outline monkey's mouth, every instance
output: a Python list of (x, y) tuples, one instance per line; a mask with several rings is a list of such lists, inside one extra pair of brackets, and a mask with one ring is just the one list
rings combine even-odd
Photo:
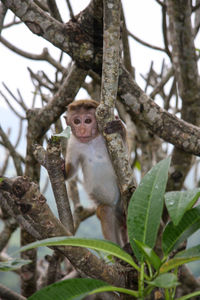
[(79, 141), (83, 143), (85, 143), (89, 141), (90, 141), (91, 137), (89, 136), (84, 137), (80, 136), (82, 137), (78, 137)]

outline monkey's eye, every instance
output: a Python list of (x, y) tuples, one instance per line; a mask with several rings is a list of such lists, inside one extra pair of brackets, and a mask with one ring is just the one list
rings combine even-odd
[(78, 119), (74, 119), (74, 124), (78, 125), (79, 124), (82, 122)]
[(85, 123), (88, 124), (89, 124), (93, 121), (89, 118), (87, 118), (86, 120), (85, 118)]

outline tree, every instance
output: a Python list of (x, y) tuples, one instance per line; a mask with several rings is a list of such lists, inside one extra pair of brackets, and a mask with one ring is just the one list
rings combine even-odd
[[(9, 153), (1, 167), (1, 177), (5, 173), (9, 157), (12, 157), (18, 178), (7, 179), (7, 187), (14, 189), (16, 196), (21, 197), (30, 187), (30, 195), (35, 196), (40, 204), (44, 204), (44, 198), (37, 189), (34, 183), (40, 183), (40, 165), (44, 165), (48, 171), (58, 207), (60, 222), (52, 215), (47, 206), (42, 205), (41, 210), (33, 210), (33, 202), (29, 203), (31, 198), (19, 204), (16, 199), (12, 200), (1, 191), (2, 218), (6, 219), (1, 249), (5, 247), (18, 222), (21, 226), (21, 245), (26, 244), (34, 240), (53, 236), (68, 235), (74, 232), (74, 227), (63, 176), (61, 171), (60, 148), (50, 142), (46, 151), (42, 146), (47, 132), (54, 123), (56, 131), (62, 131), (62, 125), (59, 119), (66, 107), (75, 97), (82, 86), (92, 98), (101, 99), (101, 110), (98, 116), (99, 126), (103, 129), (106, 123), (113, 119), (113, 111), (115, 106), (122, 120), (126, 123), (132, 160), (132, 165), (129, 164), (123, 148), (119, 147), (120, 136), (114, 135), (111, 142), (105, 135), (109, 152), (120, 183), (120, 188), (125, 208), (136, 185), (132, 170), (139, 166), (142, 177), (154, 165), (168, 154), (168, 143), (173, 145), (171, 165), (167, 187), (168, 191), (184, 189), (184, 180), (192, 167), (196, 170), (196, 185), (198, 185), (198, 158), (200, 152), (199, 109), (198, 49), (195, 48), (194, 41), (198, 35), (200, 4), (198, 0), (192, 6), (191, 1), (176, 1), (172, 0), (156, 1), (161, 8), (164, 48), (155, 47), (140, 40), (127, 30), (124, 16), (120, 1), (92, 0), (88, 6), (75, 17), (72, 11), (71, 4), (67, 1), (71, 17), (70, 21), (64, 24), (55, 1), (2, 0), (0, 9), (2, 37), (1, 42), (13, 51), (24, 57), (37, 60), (44, 60), (56, 68), (56, 77), (54, 82), (43, 72), (36, 73), (28, 69), (35, 88), (35, 92), (32, 105), (28, 106), (18, 90), (18, 96), (14, 95), (4, 83), (4, 87), (26, 113), (27, 127), (27, 145), (25, 158), (17, 152), (17, 145), (11, 143), (6, 133), (0, 128), (1, 144)], [(108, 266), (85, 249), (66, 247), (64, 255), (68, 258), (74, 267), (89, 277), (103, 279), (115, 285), (126, 286), (126, 275), (119, 275), (117, 268)], [(163, 63), (160, 75), (155, 71), (152, 64), (148, 74), (144, 79), (147, 85), (144, 92), (134, 79), (134, 70), (131, 63), (128, 38), (132, 37), (144, 45), (165, 53), (169, 57), (170, 65)], [(18, 22), (23, 23), (32, 33), (42, 37), (60, 50), (60, 60), (55, 60), (49, 53), (45, 48), (40, 56), (31, 54), (12, 46), (3, 36), (6, 26), (15, 26)], [(28, 298), (36, 289), (37, 280), (36, 275), (37, 261), (36, 250), (25, 252), (22, 257), (31, 259), (32, 263), (22, 267), (22, 295)], [(84, 209), (80, 212), (75, 182), (70, 188), (70, 194), (74, 204), (75, 231), (82, 220), (94, 213), (94, 209)], [(49, 263), (48, 283), (56, 282), (60, 257), (55, 251)], [(187, 272), (182, 280), (183, 284), (182, 293), (187, 289), (192, 291), (199, 288), (199, 282)], [(9, 8), (17, 18), (12, 24), (4, 25), (4, 18)], [(71, 56), (73, 62), (66, 68), (62, 62), (64, 52)], [(41, 98), (42, 108), (34, 108), (35, 97)], [(11, 106), (22, 124), (25, 119)], [(163, 212), (163, 223), (168, 221), (167, 211)], [(18, 221), (11, 225), (6, 221), (14, 217)], [(155, 102), (156, 97), (161, 101), (163, 108)], [(10, 100), (1, 92), (2, 97), (10, 104)], [(89, 83), (84, 81), (88, 74), (91, 80)], [(87, 265), (83, 265), (83, 258), (87, 260)], [(50, 92), (51, 96), (46, 96), (45, 91)], [(25, 180), (22, 176), (30, 178)], [(5, 235), (5, 231), (10, 233)]]

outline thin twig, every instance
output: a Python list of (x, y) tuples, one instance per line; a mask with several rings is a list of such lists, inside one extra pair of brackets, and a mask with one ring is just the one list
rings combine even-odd
[(2, 92), (1, 90), (0, 93), (0, 94), (4, 99), (7, 104), (14, 113), (15, 115), (16, 113), (16, 117), (17, 116), (21, 119), (23, 120), (26, 119), (26, 118), (18, 113), (16, 109), (12, 106), (10, 102), (7, 98)]
[(2, 139), (4, 147), (8, 149), (13, 159), (14, 164), (16, 169), (16, 171), (19, 176), (23, 174), (22, 167), (21, 168), (21, 163), (24, 162), (24, 158), (18, 153), (17, 152), (15, 148), (11, 143), (8, 138), (6, 134), (0, 126), (0, 135)]
[(166, 50), (160, 47), (155, 46), (148, 43), (135, 36), (134, 34), (129, 31), (128, 30), (128, 35), (129, 35), (135, 40), (143, 45), (152, 49), (164, 52), (166, 52)]
[(42, 53), (40, 54), (33, 54), (20, 49), (15, 46), (6, 40), (5, 38), (1, 37), (0, 36), (0, 40), (2, 43), (4, 45), (12, 51), (17, 54), (26, 58), (33, 60), (43, 60), (48, 62), (52, 65), (57, 69), (61, 71), (62, 73), (65, 72), (65, 68), (57, 61), (50, 55), (47, 48), (44, 48)]
[(71, 4), (69, 0), (66, 0), (67, 4), (70, 14), (71, 19), (74, 20), (75, 20), (74, 14), (73, 11)]
[(166, 6), (163, 5), (162, 8), (162, 29), (164, 42), (165, 48), (166, 53), (169, 57), (171, 60), (171, 53), (169, 49), (167, 34), (167, 10)]
[(156, 94), (158, 94), (160, 90), (161, 90), (171, 77), (173, 74), (174, 73), (173, 68), (170, 68), (167, 73), (162, 79), (155, 87), (153, 91), (151, 92), (150, 97), (153, 98), (154, 98)]
[(53, 17), (60, 22), (63, 23), (61, 16), (56, 3), (55, 0), (47, 0), (47, 2), (49, 9), (50, 12), (52, 17)]

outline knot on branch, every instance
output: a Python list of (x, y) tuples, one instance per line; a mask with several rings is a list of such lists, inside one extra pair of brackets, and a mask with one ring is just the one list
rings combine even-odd
[(16, 202), (16, 203), (19, 207), (22, 214), (26, 214), (27, 213), (32, 209), (32, 205), (27, 203)]
[(12, 191), (15, 196), (19, 198), (20, 198), (29, 190), (30, 186), (30, 182), (27, 177), (23, 176), (25, 177), (17, 177), (17, 178), (14, 182), (12, 187)]
[(40, 36), (44, 34), (44, 32), (40, 25), (34, 22), (29, 21), (25, 21), (25, 23), (30, 30), (34, 33)]
[(61, 147), (60, 138), (55, 136), (52, 137), (48, 140), (47, 151), (49, 154), (52, 154), (56, 156), (60, 156), (61, 152)]
[(97, 108), (96, 111), (96, 117), (99, 119), (104, 119), (110, 117), (111, 113), (111, 107), (105, 104), (100, 103)]
[(38, 199), (38, 200), (41, 204), (46, 203), (46, 198), (41, 194)]

